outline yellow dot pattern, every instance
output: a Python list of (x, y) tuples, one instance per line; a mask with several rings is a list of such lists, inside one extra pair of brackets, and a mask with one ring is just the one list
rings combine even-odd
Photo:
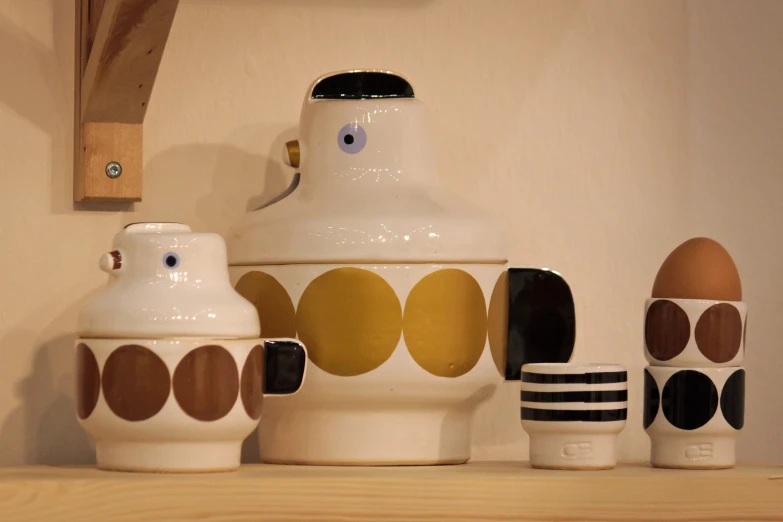
[(509, 296), (508, 277), (508, 273), (505, 269), (499, 277), (495, 285), (490, 299), (488, 317), (488, 338), (492, 357), (500, 375), (505, 377), (508, 333)]
[(431, 374), (442, 377), (458, 377), (467, 373), (477, 364), (485, 347), (487, 336), (487, 309), (483, 293), (477, 281), (468, 273), (459, 269), (441, 269), (426, 276), (416, 284), (410, 293), (406, 302), (403, 320), (403, 334), (408, 350), (416, 363)]
[(355, 376), (369, 372), (379, 367), (391, 356), (398, 344), (402, 331), (402, 312), (399, 300), (393, 289), (379, 274), (351, 266), (331, 270), (314, 279), (306, 288), (299, 302), (296, 312), (296, 328), (300, 340), (306, 345), (311, 362), (325, 372), (339, 376)]
[(292, 338), (296, 336), (296, 322), (294, 304), (283, 286), (272, 276), (262, 271), (252, 271), (243, 275), (237, 283), (236, 290), (256, 307), (259, 317), (261, 328), (261, 335), (266, 338), (272, 338), (287, 337)]

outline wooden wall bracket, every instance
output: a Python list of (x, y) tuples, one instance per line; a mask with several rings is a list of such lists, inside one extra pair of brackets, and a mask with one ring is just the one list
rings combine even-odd
[(76, 10), (74, 173), (74, 201), (140, 201), (142, 196), (143, 134), (142, 126), (157, 73), (179, 0), (75, 0)]

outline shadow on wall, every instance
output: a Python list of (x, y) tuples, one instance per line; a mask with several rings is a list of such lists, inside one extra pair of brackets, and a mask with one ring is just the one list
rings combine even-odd
[[(49, 153), (51, 157), (52, 193), (52, 209), (58, 213), (65, 211), (64, 201), (55, 201), (55, 193), (61, 193), (59, 185), (66, 183), (64, 167), (69, 164), (67, 150), (68, 137), (72, 135), (71, 125), (72, 97), (66, 87), (69, 76), (65, 73), (65, 68), (56, 51), (47, 47), (11, 20), (0, 16), (0, 49), (13, 49), (13, 52), (4, 52), (0, 57), (0, 67), (8, 72), (0, 83), (0, 102), (50, 136), (51, 147)], [(59, 2), (59, 8), (52, 4), (52, 8), (61, 10), (67, 2)], [(73, 37), (69, 47), (73, 48)]]
[[(35, 331), (22, 328), (10, 331), (0, 342), (0, 347), (9, 350), (29, 347), (34, 351), (31, 374), (17, 379), (14, 387), (18, 404), (16, 408), (7, 415), (0, 429), (0, 466), (37, 464), (42, 465), (83, 465), (96, 464), (93, 439), (83, 430), (77, 419), (74, 400), (75, 392), (75, 347), (76, 333), (60, 334), (52, 338), (41, 338), (42, 332), (54, 332), (72, 331), (76, 321), (76, 315), (83, 306), (98, 290), (93, 292), (79, 296), (67, 310)], [(35, 324), (35, 318), (45, 316), (52, 303), (48, 302), (28, 316), (22, 324)]]
[(283, 194), (289, 187), (298, 169), (281, 164), (286, 142), (298, 139), (298, 127), (291, 127), (278, 134), (272, 142), (266, 161), (263, 175), (265, 182), (263, 192), (251, 197), (247, 202), (245, 210), (251, 212), (268, 204)]
[[(34, 358), (32, 373), (17, 383), (16, 392), (21, 404), (7, 417), (0, 431), (0, 465), (40, 464), (45, 465), (82, 465), (95, 463), (94, 447), (91, 439), (79, 424), (75, 412), (73, 398), (74, 381), (73, 356), (75, 334), (55, 338), (43, 343), (38, 349)], [(27, 331), (17, 331), (3, 339), (0, 344), (10, 348), (36, 344), (30, 340), (35, 334)]]
[[(10, 19), (0, 16), (0, 49), (14, 49), (0, 54), (0, 67), (8, 72), (0, 83), (0, 102), (50, 136), (50, 148), (46, 152), (51, 159), (50, 176), (50, 206), (52, 214), (65, 214), (75, 210), (98, 210), (117, 211), (132, 208), (128, 203), (105, 203), (87, 206), (73, 203), (73, 151), (74, 121), (73, 110), (75, 1), (49, 0), (46, 4), (51, 12), (52, 28), (52, 48), (48, 47)], [(40, 14), (42, 2), (19, 3), (18, 10), (29, 19)]]
[[(145, 165), (145, 201), (136, 206), (136, 213), (126, 217), (126, 221), (181, 221), (200, 231), (214, 231), (225, 236), (233, 225), (247, 212), (257, 208), (276, 197), (290, 185), (295, 171), (283, 165), (279, 159), (285, 142), (295, 136), (295, 129), (288, 129), (274, 137), (268, 156), (258, 155), (228, 144), (192, 144), (173, 147), (151, 158)], [(183, 193), (183, 180), (188, 182), (188, 193)]]

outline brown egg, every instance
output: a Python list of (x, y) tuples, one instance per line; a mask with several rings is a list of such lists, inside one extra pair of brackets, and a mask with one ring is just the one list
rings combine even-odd
[(741, 283), (738, 271), (730, 254), (717, 242), (711, 239), (699, 237), (690, 239), (679, 246), (666, 258), (658, 272), (652, 290), (652, 298), (681, 298), (732, 301), (741, 301), (742, 297)]

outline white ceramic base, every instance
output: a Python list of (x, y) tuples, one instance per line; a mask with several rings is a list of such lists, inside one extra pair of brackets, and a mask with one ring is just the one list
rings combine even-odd
[(736, 461), (735, 450), (735, 436), (717, 436), (700, 434), (666, 436), (659, 434), (651, 435), (651, 463), (654, 467), (688, 469), (713, 469), (730, 468), (734, 466)]
[(460, 464), (470, 459), (470, 412), (451, 409), (411, 409), (370, 411), (360, 410), (325, 410), (306, 410), (272, 419), (263, 416), (260, 427), (260, 454), (263, 462), (283, 464), (346, 465), (354, 466)]
[(578, 433), (542, 433), (530, 435), (530, 463), (532, 467), (544, 469), (610, 469), (616, 466), (616, 434)]
[(233, 471), (240, 467), (241, 442), (232, 441), (228, 442), (126, 442), (100, 441), (96, 443), (97, 465), (98, 469), (122, 471), (171, 472), (200, 472)]

